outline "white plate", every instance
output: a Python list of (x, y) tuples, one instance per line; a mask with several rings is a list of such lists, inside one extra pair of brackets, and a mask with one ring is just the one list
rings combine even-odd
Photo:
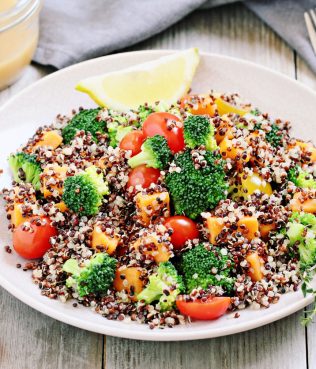
[[(16, 268), (16, 263), (21, 261), (16, 255), (6, 253), (3, 246), (11, 243), (11, 237), (7, 230), (7, 223), (2, 205), (0, 215), (0, 284), (17, 298), (46, 315), (75, 326), (98, 333), (128, 338), (159, 341), (200, 339), (227, 335), (255, 328), (282, 318), (295, 312), (311, 302), (312, 298), (303, 298), (301, 291), (282, 296), (280, 302), (267, 309), (256, 311), (248, 309), (241, 312), (240, 318), (234, 319), (232, 314), (226, 315), (220, 319), (212, 322), (199, 322), (164, 330), (157, 329), (151, 330), (147, 326), (134, 323), (129, 324), (116, 321), (110, 321), (84, 307), (73, 308), (71, 303), (64, 304), (41, 296), (40, 291), (32, 282), (30, 274)], [(171, 51), (142, 51), (108, 56), (84, 62), (57, 72), (32, 85), (17, 95), (0, 109), (0, 167), (6, 171), (0, 178), (0, 187), (9, 186), (10, 178), (5, 158), (29, 137), (39, 125), (49, 124), (58, 113), (68, 114), (72, 108), (94, 106), (91, 100), (85, 95), (74, 90), (74, 86), (78, 80), (97, 74), (116, 70), (168, 54)], [(298, 137), (305, 139), (316, 139), (314, 122), (315, 118), (316, 94), (302, 85), (284, 76), (257, 65), (228, 57), (203, 53), (193, 85), (193, 90), (197, 92), (205, 92), (211, 89), (226, 92), (237, 92), (263, 110), (269, 112), (275, 116), (290, 120), (293, 124), (293, 133)]]

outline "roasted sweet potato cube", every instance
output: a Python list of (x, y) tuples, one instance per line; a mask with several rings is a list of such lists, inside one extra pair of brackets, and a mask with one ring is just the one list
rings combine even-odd
[(110, 235), (105, 232), (103, 232), (100, 226), (96, 224), (94, 227), (92, 234), (91, 247), (101, 252), (100, 247), (98, 250), (98, 246), (100, 246), (110, 255), (112, 255), (115, 251), (120, 241), (120, 237), (116, 234), (112, 235)]
[(229, 135), (226, 135), (220, 143), (219, 146), (220, 152), (223, 157), (223, 158), (227, 159), (227, 158), (235, 160), (239, 162), (245, 163), (249, 161), (250, 160), (250, 156), (246, 149), (239, 147), (234, 144), (233, 140), (229, 138)]
[(290, 202), (290, 206), (292, 211), (296, 211), (301, 212), (303, 211), (309, 213), (316, 213), (316, 198), (306, 199), (303, 198), (300, 192), (298, 192), (294, 194), (293, 198)]
[(259, 229), (261, 237), (263, 240), (267, 240), (270, 232), (276, 229), (276, 224), (274, 223), (270, 223), (272, 224), (261, 224), (259, 225)]
[(132, 300), (137, 301), (137, 295), (142, 291), (144, 287), (144, 283), (141, 278), (142, 272), (142, 268), (138, 267), (126, 267), (125, 266), (117, 268), (113, 285), (116, 291), (120, 292), (124, 290), (130, 295)]
[(157, 192), (153, 194), (148, 194), (138, 193), (135, 197), (137, 213), (140, 221), (144, 226), (148, 226), (152, 222), (163, 217), (168, 217), (170, 213), (169, 205), (170, 201), (169, 192)]
[(211, 243), (215, 245), (217, 244), (216, 239), (222, 230), (224, 226), (224, 223), (222, 218), (214, 217), (209, 217), (206, 222), (209, 233), (209, 239)]
[(257, 252), (253, 252), (249, 254), (248, 254), (246, 258), (247, 262), (250, 264), (250, 268), (248, 272), (249, 275), (254, 282), (259, 281), (263, 278), (263, 274), (261, 269), (263, 264), (263, 262)]
[(40, 141), (39, 141), (34, 145), (34, 149), (38, 147), (50, 147), (53, 149), (57, 149), (55, 148), (59, 147), (63, 140), (62, 136), (56, 131), (55, 130), (51, 130), (51, 131), (44, 132), (42, 137)]
[(258, 237), (259, 231), (259, 223), (257, 219), (257, 218), (248, 216), (250, 217), (245, 217), (239, 220), (237, 224), (238, 224), (238, 231), (240, 232), (250, 241), (255, 238)]
[(162, 242), (158, 242), (158, 237), (154, 235), (150, 235), (148, 236), (141, 237), (134, 242), (131, 246), (134, 250), (138, 250), (142, 253), (149, 255), (151, 255), (157, 264), (161, 262), (165, 262), (169, 260), (172, 254), (170, 251), (170, 245), (166, 243)]
[(63, 183), (66, 178), (67, 174), (68, 166), (60, 166), (57, 164), (50, 164), (45, 167), (41, 176), (41, 184), (42, 182), (41, 191), (45, 198), (56, 195), (62, 195), (63, 191)]

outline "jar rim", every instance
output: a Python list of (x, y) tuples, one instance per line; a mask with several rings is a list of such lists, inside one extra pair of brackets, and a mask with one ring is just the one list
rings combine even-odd
[(0, 12), (0, 33), (6, 31), (22, 22), (28, 18), (39, 8), (41, 4), (41, 0), (18, 0), (17, 4), (10, 9), (6, 10), (1, 14)]

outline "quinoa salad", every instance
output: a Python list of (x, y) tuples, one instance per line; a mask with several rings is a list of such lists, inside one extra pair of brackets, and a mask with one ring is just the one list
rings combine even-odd
[[(52, 125), (40, 127), (25, 144), (8, 158), (14, 181), (11, 188), (1, 191), (5, 201), (9, 229), (12, 233), (12, 246), (5, 246), (7, 253), (15, 252), (27, 260), (16, 267), (31, 272), (31, 277), (43, 296), (66, 303), (69, 299), (75, 308), (89, 307), (107, 319), (148, 324), (150, 329), (169, 327), (197, 320), (213, 320), (231, 311), (237, 319), (242, 310), (266, 308), (278, 302), (282, 294), (302, 289), (305, 294), (314, 292), (310, 288), (316, 257), (316, 149), (313, 144), (290, 136), (290, 123), (273, 117), (244, 101), (236, 94), (211, 93), (201, 95), (190, 94), (171, 106), (158, 102), (151, 106), (146, 103), (136, 109), (122, 114), (106, 108), (85, 109), (81, 107), (67, 116), (58, 115)], [(312, 320), (313, 311), (304, 321)]]

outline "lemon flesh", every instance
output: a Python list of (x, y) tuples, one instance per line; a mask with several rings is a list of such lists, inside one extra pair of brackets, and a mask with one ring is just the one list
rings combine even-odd
[(135, 109), (146, 102), (152, 104), (157, 101), (162, 101), (168, 104), (174, 103), (180, 98), (188, 92), (197, 67), (199, 62), (199, 54), (197, 48), (192, 48), (187, 50), (175, 53), (150, 62), (136, 65), (129, 68), (114, 72), (88, 78), (81, 81), (77, 84), (76, 89), (89, 95), (98, 105), (116, 110), (125, 112), (131, 109)]

